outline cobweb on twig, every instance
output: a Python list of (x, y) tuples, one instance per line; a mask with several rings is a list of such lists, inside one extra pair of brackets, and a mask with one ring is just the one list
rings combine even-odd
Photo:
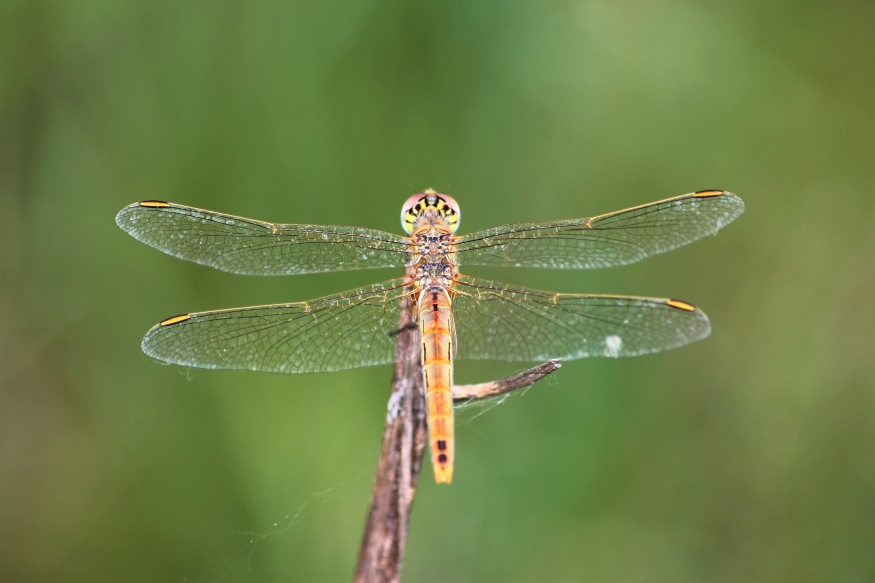
[(226, 549), (217, 552), (218, 558), (201, 574), (182, 577), (184, 583), (219, 583), (242, 569), (253, 571), (253, 558), (267, 546), (289, 533), (304, 519), (320, 510), (331, 501), (345, 499), (344, 491), (360, 480), (373, 474), (374, 464), (367, 468), (362, 470), (351, 479), (337, 484), (325, 490), (313, 493), (306, 497), (294, 512), (283, 515), (264, 530), (256, 531), (237, 531), (229, 534)]
[[(556, 384), (555, 377), (547, 375), (560, 367), (558, 362), (550, 364), (548, 368), (549, 372), (532, 380), (530, 384), (523, 385), (518, 388), (509, 388), (504, 392), (494, 395), (458, 401), (454, 404), (455, 423), (458, 428), (467, 428), (477, 419), (492, 412), (512, 398), (524, 397), (535, 385), (539, 380), (544, 379), (549, 387)], [(529, 372), (534, 369), (524, 369), (507, 378), (512, 379)], [(483, 386), (491, 383), (485, 383), (481, 385), (467, 385), (464, 387)]]
[[(274, 543), (290, 532), (305, 518), (324, 508), (329, 501), (345, 498), (344, 492), (362, 480), (372, 476), (386, 455), (382, 454), (376, 462), (368, 463), (350, 479), (340, 482), (329, 488), (309, 495), (295, 511), (284, 515), (263, 531), (238, 531), (230, 536), (238, 543), (229, 543), (230, 549), (220, 553), (224, 557), (219, 559), (201, 575), (183, 578), (184, 583), (216, 583), (225, 580), (240, 569), (253, 570), (253, 558), (269, 544)], [(454, 388), (454, 395), (465, 394), (464, 400), (458, 400), (454, 407), (458, 426), (468, 428), (477, 419), (495, 410), (513, 396), (524, 396), (535, 383), (560, 367), (558, 361), (550, 361), (532, 369), (526, 370), (505, 379), (477, 385), (464, 385)]]

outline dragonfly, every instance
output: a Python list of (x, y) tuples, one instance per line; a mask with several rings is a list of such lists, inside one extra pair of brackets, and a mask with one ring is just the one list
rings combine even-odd
[(685, 245), (721, 230), (744, 212), (743, 199), (725, 190), (705, 190), (588, 218), (510, 224), (456, 236), (461, 217), (458, 203), (450, 196), (428, 189), (409, 198), (402, 207), (401, 220), (406, 236), (359, 227), (272, 223), (155, 200), (134, 203), (119, 211), (115, 222), (135, 239), (173, 256), (235, 274), (274, 276), (378, 268), (405, 269), (403, 277), (307, 301), (182, 314), (165, 319), (150, 329), (141, 343), (144, 353), (164, 362), (210, 369), (236, 369), (282, 373), (323, 373), (394, 362), (402, 298), (410, 298), (416, 310), (431, 457), (436, 483), (451, 483), (454, 469), (453, 368), (455, 359), (489, 359), (518, 362), (595, 357), (629, 357), (677, 348), (708, 337), (712, 325), (704, 312), (684, 300), (647, 297), (556, 293), (463, 275), (460, 266), (486, 266), (584, 269), (626, 265)]

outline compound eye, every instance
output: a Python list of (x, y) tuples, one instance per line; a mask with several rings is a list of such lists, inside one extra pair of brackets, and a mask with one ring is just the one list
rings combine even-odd
[(459, 204), (451, 197), (444, 194), (437, 195), (444, 203), (444, 207), (441, 211), (441, 215), (444, 217), (452, 232), (456, 232), (461, 218)]
[(428, 190), (423, 193), (417, 194), (409, 198), (402, 207), (401, 218), (402, 225), (408, 234), (413, 234), (416, 223), (424, 213), (429, 212), (443, 219), (453, 233), (457, 230), (460, 218), (459, 207), (453, 198), (443, 194), (437, 193), (432, 190)]
[(420, 214), (425, 210), (427, 203), (425, 194), (416, 194), (407, 199), (402, 208), (401, 215), (401, 223), (407, 233), (412, 234), (415, 223)]

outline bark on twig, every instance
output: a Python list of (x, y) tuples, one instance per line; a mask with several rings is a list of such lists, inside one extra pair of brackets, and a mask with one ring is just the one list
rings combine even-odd
[(521, 373), (499, 380), (485, 383), (453, 386), (452, 390), (454, 402), (464, 402), (498, 395), (531, 385), (561, 367), (561, 359), (552, 359)]
[[(411, 512), (427, 439), (427, 413), (420, 360), (419, 332), (415, 325), (416, 320), (415, 303), (407, 296), (402, 302), (396, 349), (396, 358), (380, 460), (354, 579), (355, 583), (395, 583), (399, 581)], [(497, 395), (530, 385), (561, 367), (560, 360), (551, 360), (519, 374), (498, 381), (453, 387), (454, 402), (467, 401)]]
[(399, 581), (410, 515), (427, 439), (425, 394), (423, 389), (418, 328), (409, 325), (416, 322), (415, 305), (410, 297), (405, 297), (402, 302), (392, 386), (379, 464), (354, 581), (358, 583), (395, 583)]

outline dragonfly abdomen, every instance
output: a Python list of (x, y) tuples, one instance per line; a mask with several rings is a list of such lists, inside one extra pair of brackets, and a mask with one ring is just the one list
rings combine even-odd
[(453, 326), (450, 295), (444, 288), (431, 288), (423, 291), (420, 295), (418, 303), (424, 385), (426, 389), (428, 412), (428, 428), (432, 461), (437, 483), (451, 483), (453, 475), (454, 445), (452, 385), (453, 377)]

